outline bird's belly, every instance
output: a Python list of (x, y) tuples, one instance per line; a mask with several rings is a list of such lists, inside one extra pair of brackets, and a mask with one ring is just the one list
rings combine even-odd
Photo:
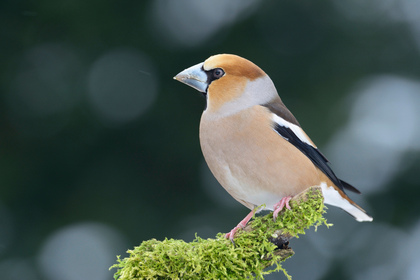
[[(210, 169), (215, 177), (231, 196), (249, 208), (265, 204), (267, 209), (271, 209), (280, 199), (286, 196), (293, 196), (303, 191), (311, 186), (319, 184), (319, 176), (313, 163), (300, 151), (276, 133), (270, 125), (264, 126), (257, 116), (250, 114), (243, 114), (239, 116), (234, 116), (223, 119), (223, 123), (217, 121), (201, 122), (200, 129), (200, 142), (203, 154)], [(254, 121), (258, 122), (253, 125)]]
[(273, 206), (283, 197), (288, 195), (282, 192), (280, 187), (275, 189), (271, 188), (267, 188), (262, 185), (255, 182), (255, 178), (251, 178), (248, 176), (235, 176), (227, 165), (223, 167), (224, 171), (220, 174), (216, 178), (220, 183), (228, 192), (233, 197), (248, 208), (253, 209), (254, 207), (264, 205), (266, 209), (273, 210)]
[(265, 204), (266, 209), (273, 210), (273, 205), (277, 203), (280, 199), (286, 196), (293, 196), (303, 191), (309, 187), (319, 183), (318, 181), (312, 181), (312, 178), (318, 178), (315, 168), (313, 168), (313, 175), (309, 181), (307, 177), (308, 170), (312, 171), (312, 164), (309, 162), (308, 166), (298, 166), (279, 159), (275, 156), (271, 157), (262, 153), (253, 153), (242, 149), (238, 146), (218, 151), (209, 151), (204, 148), (203, 153), (207, 163), (214, 176), (230, 195), (250, 209)]

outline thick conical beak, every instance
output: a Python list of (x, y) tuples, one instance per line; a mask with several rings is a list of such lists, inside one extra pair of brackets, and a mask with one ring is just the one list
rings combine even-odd
[(187, 85), (192, 87), (197, 90), (201, 92), (206, 93), (208, 85), (208, 81), (207, 83), (208, 78), (206, 73), (203, 69), (203, 63), (198, 64), (184, 70), (175, 76), (174, 79), (179, 81)]

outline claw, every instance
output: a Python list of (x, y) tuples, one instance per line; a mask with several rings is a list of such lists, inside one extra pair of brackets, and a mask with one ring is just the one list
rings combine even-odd
[(273, 219), (275, 222), (277, 218), (280, 211), (286, 206), (286, 208), (290, 210), (291, 208), (289, 204), (289, 200), (290, 201), (292, 197), (290, 196), (285, 196), (287, 197), (283, 197), (279, 202), (274, 205)]
[(225, 236), (225, 238), (230, 239), (230, 240), (234, 245), (234, 236), (236, 232), (240, 229), (244, 228), (249, 221), (253, 216), (254, 214), (254, 210), (252, 210), (241, 222), (228, 233)]
[(238, 229), (243, 227), (240, 227), (239, 225), (235, 227), (230, 231), (230, 232), (225, 235), (225, 238), (230, 239), (230, 241), (234, 244), (235, 244), (234, 241), (234, 236)]

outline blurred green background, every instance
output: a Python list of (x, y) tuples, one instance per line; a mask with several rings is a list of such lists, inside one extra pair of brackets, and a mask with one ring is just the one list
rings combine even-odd
[[(118, 255), (148, 239), (181, 238), (190, 242), (196, 231), (200, 237), (213, 237), (216, 233), (229, 231), (249, 211), (226, 194), (211, 175), (201, 155), (197, 126), (206, 101), (197, 92), (171, 79), (180, 71), (218, 53), (234, 53), (250, 59), (269, 74), (283, 100), (330, 161), (337, 174), (360, 189), (363, 196), (350, 195), (374, 217), (374, 223), (358, 223), (339, 209), (330, 207), (326, 218), (335, 226), (312, 231), (291, 243), (297, 254), (283, 265), (295, 279), (419, 279), (420, 268), (420, 113), (420, 6), (417, 0), (393, 0), (267, 1), (245, 0), (224, 1), (166, 0), (145, 1), (71, 0), (57, 1), (1, 0), (0, 8), (0, 279), (5, 280), (86, 280), (112, 279), (113, 271), (107, 271)], [(285, 279), (281, 273), (266, 279)]]

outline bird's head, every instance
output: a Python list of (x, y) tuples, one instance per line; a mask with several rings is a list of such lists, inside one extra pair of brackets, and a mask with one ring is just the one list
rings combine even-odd
[(268, 103), (278, 97), (277, 92), (271, 80), (265, 72), (255, 64), (248, 60), (236, 55), (226, 54), (221, 54), (212, 56), (203, 62), (186, 69), (175, 76), (175, 79), (190, 86), (203, 93), (207, 99), (207, 107), (206, 111), (210, 111), (225, 114), (233, 113), (256, 105), (260, 105)]

